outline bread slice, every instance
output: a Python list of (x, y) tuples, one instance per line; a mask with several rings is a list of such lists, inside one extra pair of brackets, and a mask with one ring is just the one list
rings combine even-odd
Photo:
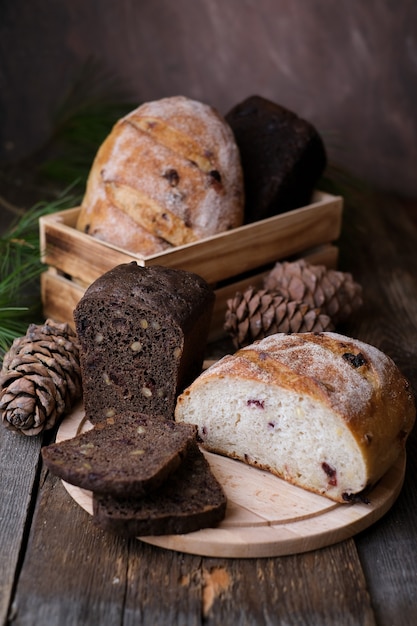
[(52, 444), (42, 449), (43, 460), (50, 471), (69, 483), (96, 492), (104, 492), (115, 495), (128, 495), (141, 496), (158, 487), (179, 467), (189, 447), (196, 437), (196, 427), (188, 424), (176, 424), (173, 420), (151, 417), (138, 413), (128, 412), (100, 422), (94, 428), (71, 439)]
[(169, 477), (159, 489), (142, 498), (115, 498), (108, 495), (93, 494), (94, 521), (102, 528), (127, 536), (144, 536), (188, 533), (202, 528), (214, 526), (224, 518), (226, 509), (226, 497), (220, 484), (214, 476), (206, 459), (196, 444), (189, 447), (188, 453), (179, 469)]
[(175, 415), (177, 422), (196, 423), (201, 444), (208, 449), (270, 471), (292, 483), (340, 502), (350, 501), (380, 478), (397, 459), (415, 422), (415, 408), (410, 386), (391, 359), (373, 346), (335, 333), (278, 334), (273, 335), (225, 357), (200, 375), (178, 398)]

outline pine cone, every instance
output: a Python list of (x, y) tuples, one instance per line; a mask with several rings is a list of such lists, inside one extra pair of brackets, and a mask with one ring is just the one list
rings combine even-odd
[(5, 355), (0, 376), (0, 409), (4, 426), (28, 435), (35, 435), (44, 430), (51, 429), (81, 395), (82, 391), (79, 358), (79, 345), (75, 334), (68, 324), (60, 324), (48, 319), (43, 326), (30, 325), (25, 336), (15, 339), (10, 349)]
[(288, 333), (299, 332), (319, 332), (333, 330), (333, 325), (329, 316), (322, 314), (319, 308), (311, 308), (308, 304), (284, 298), (281, 294), (264, 289), (258, 290), (253, 287), (248, 287), (243, 293), (237, 292), (234, 298), (228, 300), (224, 328), (231, 337), (236, 348), (240, 348), (266, 336), (280, 332)]
[(312, 308), (319, 307), (322, 312), (330, 316), (335, 325), (343, 322), (362, 305), (362, 287), (354, 281), (351, 274), (326, 268), (324, 265), (311, 265), (302, 259), (294, 262), (278, 262), (264, 280), (265, 289), (278, 292), (288, 299), (306, 303)]

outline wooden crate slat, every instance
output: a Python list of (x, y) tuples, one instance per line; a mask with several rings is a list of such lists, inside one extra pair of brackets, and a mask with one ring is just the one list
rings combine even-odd
[(44, 318), (50, 318), (58, 322), (67, 322), (74, 328), (73, 310), (85, 291), (84, 287), (58, 274), (53, 269), (49, 269), (41, 275), (41, 294), (43, 305)]
[[(50, 317), (56, 321), (69, 323), (74, 328), (73, 310), (85, 291), (85, 286), (62, 275), (55, 268), (50, 268), (41, 275), (41, 294), (43, 305), (43, 311), (46, 318)], [(250, 277), (234, 282), (215, 290), (216, 298), (212, 318), (209, 337), (209, 341), (213, 341), (224, 336), (223, 326), (228, 297), (233, 297), (237, 291), (243, 291), (250, 285), (260, 287), (267, 270)], [(308, 262), (326, 265), (328, 267), (336, 267), (338, 251), (337, 246), (329, 245), (324, 245), (310, 251), (303, 256)]]
[[(131, 261), (133, 257), (77, 230), (65, 221), (67, 217), (65, 210), (59, 214), (40, 218), (42, 262), (56, 268), (87, 285), (94, 281), (97, 277), (119, 264)], [(70, 219), (74, 210), (70, 209)], [(77, 215), (80, 209), (76, 209)]]
[(42, 253), (42, 261), (87, 285), (115, 265), (135, 260), (142, 265), (160, 264), (165, 266), (190, 270), (199, 274), (212, 284), (255, 269), (277, 260), (303, 251), (309, 248), (334, 241), (339, 237), (341, 226), (342, 198), (318, 192), (313, 203), (305, 207), (211, 237), (192, 244), (178, 247), (153, 256), (141, 257), (100, 241), (74, 229), (79, 209), (73, 209), (42, 217), (40, 221)]
[[(203, 241), (197, 246), (191, 244), (180, 249), (175, 249), (164, 255), (163, 264), (172, 267), (179, 267), (193, 271), (201, 275), (211, 284), (241, 274), (285, 257), (301, 252), (307, 248), (333, 241), (340, 235), (340, 215), (337, 203), (329, 203), (312, 205), (252, 225), (248, 225)], [(159, 263), (161, 258), (149, 259), (150, 263)]]

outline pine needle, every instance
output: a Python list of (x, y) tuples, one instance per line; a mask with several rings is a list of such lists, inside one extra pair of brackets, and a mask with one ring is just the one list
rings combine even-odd
[(0, 238), (0, 357), (3, 357), (14, 338), (25, 334), (28, 324), (38, 320), (34, 319), (41, 314), (41, 304), (39, 278), (45, 267), (41, 262), (41, 255), (39, 235), (39, 218), (44, 215), (56, 212), (76, 205), (78, 198), (66, 192), (63, 196), (49, 203), (38, 203), (24, 213)]
[(27, 309), (23, 307), (9, 307), (5, 308), (0, 308), (0, 352), (3, 358), (4, 354), (8, 351), (14, 339), (25, 334), (27, 329), (27, 323), (26, 319), (20, 319), (21, 314), (26, 314)]

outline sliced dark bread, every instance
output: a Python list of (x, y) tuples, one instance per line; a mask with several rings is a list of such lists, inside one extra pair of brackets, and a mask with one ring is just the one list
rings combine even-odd
[(133, 537), (155, 535), (182, 534), (208, 527), (214, 526), (224, 518), (226, 509), (226, 497), (220, 484), (214, 476), (206, 459), (195, 442), (188, 448), (188, 453), (179, 469), (169, 477), (159, 489), (142, 498), (115, 498), (108, 495), (93, 494), (93, 511), (96, 524), (106, 530), (111, 530), (119, 534)]
[(133, 262), (114, 267), (91, 284), (75, 308), (74, 317), (80, 348), (80, 362), (85, 410), (94, 424), (109, 416), (132, 410), (150, 415), (160, 415), (170, 419), (173, 415), (177, 394), (200, 374), (201, 370), (214, 300), (214, 292), (207, 282), (192, 272), (154, 265), (142, 267)]
[(189, 446), (196, 439), (196, 427), (192, 425), (178, 424), (169, 419), (150, 417), (136, 412), (126, 412), (96, 424), (93, 429), (71, 439), (52, 444), (42, 449), (43, 460), (50, 471), (69, 483), (92, 491), (117, 495), (141, 496), (160, 486), (173, 471), (177, 470), (186, 454)]

